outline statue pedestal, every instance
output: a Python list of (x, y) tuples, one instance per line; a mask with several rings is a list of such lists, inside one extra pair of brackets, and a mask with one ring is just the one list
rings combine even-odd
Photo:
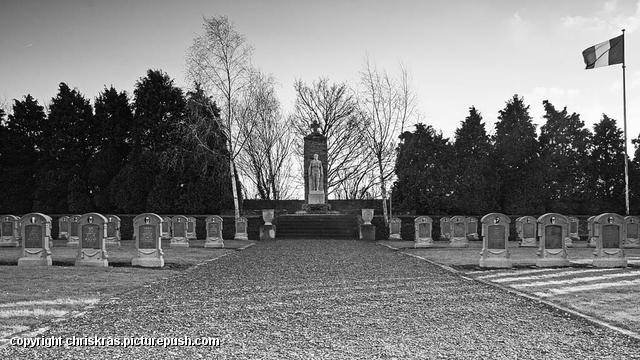
[(324, 192), (322, 191), (309, 191), (309, 199), (308, 204), (323, 204), (325, 203), (325, 199)]

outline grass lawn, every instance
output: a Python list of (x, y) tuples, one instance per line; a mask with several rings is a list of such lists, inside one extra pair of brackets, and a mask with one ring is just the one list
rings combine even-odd
[(163, 241), (165, 267), (161, 269), (131, 267), (131, 261), (136, 255), (135, 243), (131, 241), (122, 241), (121, 247), (107, 247), (109, 266), (100, 268), (84, 267), (75, 267), (74, 262), (79, 249), (66, 247), (66, 241), (54, 240), (52, 251), (53, 267), (16, 267), (22, 248), (0, 248), (0, 339), (7, 338), (16, 333), (25, 331), (44, 321), (75, 314), (103, 299), (110, 298), (122, 293), (141, 288), (146, 284), (175, 274), (197, 264), (226, 255), (252, 243), (248, 241), (225, 240), (225, 249), (204, 248), (204, 240), (191, 240), (189, 248), (170, 248), (169, 241)]

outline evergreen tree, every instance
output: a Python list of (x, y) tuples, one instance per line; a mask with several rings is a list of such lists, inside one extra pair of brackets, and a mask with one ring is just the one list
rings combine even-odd
[(453, 200), (456, 208), (454, 212), (473, 215), (482, 215), (497, 210), (497, 190), (495, 186), (495, 179), (490, 160), (491, 146), (490, 139), (486, 132), (485, 125), (482, 121), (482, 115), (472, 106), (469, 110), (469, 115), (461, 124), (460, 128), (456, 129), (454, 145), (455, 153), (455, 159), (451, 164), (455, 176)]
[(400, 137), (401, 142), (398, 147), (395, 170), (397, 177), (394, 187), (394, 203), (399, 210), (412, 211), (422, 214), (445, 214), (450, 212), (453, 207), (451, 196), (453, 192), (453, 174), (451, 165), (454, 159), (454, 149), (449, 142), (441, 133), (437, 133), (433, 127), (418, 123), (414, 132), (404, 132)]
[(568, 114), (566, 107), (561, 111), (557, 111), (553, 105), (545, 100), (543, 104), (546, 112), (544, 116), (546, 122), (541, 128), (541, 133), (539, 138), (543, 173), (544, 177), (544, 195), (546, 212), (557, 212), (565, 214), (586, 214), (591, 213), (595, 210), (593, 201), (593, 188), (588, 176), (591, 135), (590, 131), (584, 127), (584, 123), (576, 113)]
[(506, 214), (534, 214), (543, 212), (543, 205), (540, 195), (542, 188), (542, 178), (540, 172), (540, 165), (538, 153), (538, 144), (535, 127), (529, 114), (529, 106), (524, 105), (524, 99), (515, 94), (506, 104), (505, 108), (499, 112), (498, 121), (495, 126), (496, 130), (493, 140), (494, 144), (494, 149), (492, 157), (492, 163), (497, 175), (497, 185), (499, 189), (498, 205), (500, 206), (500, 211)]
[(624, 139), (622, 130), (617, 127), (616, 121), (604, 114), (600, 122), (594, 125), (593, 146), (593, 150), (591, 154), (591, 172), (595, 186), (595, 195), (597, 202), (600, 206), (598, 213), (609, 212), (613, 212), (621, 214), (625, 213), (624, 150)]

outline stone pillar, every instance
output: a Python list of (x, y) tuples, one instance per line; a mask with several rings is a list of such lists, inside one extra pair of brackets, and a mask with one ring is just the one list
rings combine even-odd
[(318, 159), (323, 163), (323, 173), (324, 174), (322, 187), (323, 187), (325, 199), (324, 203), (326, 203), (327, 197), (327, 166), (328, 162), (327, 143), (327, 138), (318, 132), (316, 130), (304, 138), (304, 162), (303, 166), (304, 176), (305, 204), (309, 204), (309, 192), (310, 188), (309, 183), (309, 166), (314, 154), (318, 154)]

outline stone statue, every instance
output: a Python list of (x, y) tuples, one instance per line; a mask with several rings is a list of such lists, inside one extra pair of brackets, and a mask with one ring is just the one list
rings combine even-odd
[(323, 171), (323, 167), (322, 163), (318, 158), (318, 154), (313, 154), (313, 160), (311, 160), (308, 171), (309, 175), (309, 179), (310, 191), (323, 191), (323, 178), (324, 176)]

